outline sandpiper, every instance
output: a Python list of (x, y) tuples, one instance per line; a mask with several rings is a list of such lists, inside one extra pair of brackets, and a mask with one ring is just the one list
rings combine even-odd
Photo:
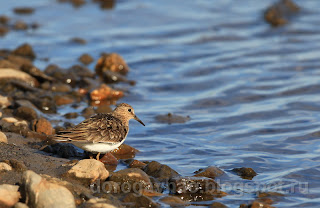
[(74, 127), (70, 129), (64, 131), (60, 131), (56, 136), (55, 134), (53, 140), (60, 142), (66, 142), (71, 143), (80, 148), (86, 151), (94, 153), (98, 153), (96, 159), (99, 160), (100, 153), (106, 153), (120, 146), (125, 140), (129, 130), (129, 120), (134, 119), (141, 123), (144, 127), (146, 125), (135, 115), (134, 110), (130, 105), (125, 103), (121, 103), (115, 108), (113, 112), (106, 114), (97, 114), (83, 121)]

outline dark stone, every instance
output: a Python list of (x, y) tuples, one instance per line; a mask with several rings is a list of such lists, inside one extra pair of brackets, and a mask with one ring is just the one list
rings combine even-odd
[(123, 202), (128, 203), (132, 203), (132, 207), (140, 208), (141, 207), (150, 207), (148, 208), (160, 207), (160, 205), (152, 200), (150, 197), (144, 196), (137, 196), (136, 194), (132, 193), (128, 193), (122, 200)]
[(214, 202), (208, 207), (213, 208), (227, 208), (229, 207), (219, 202)]
[(32, 14), (34, 11), (34, 9), (29, 7), (17, 7), (19, 8), (14, 8), (14, 13), (19, 14)]
[(29, 44), (24, 44), (22, 45), (17, 48), (12, 52), (13, 54), (21, 56), (32, 59), (32, 60), (36, 58), (36, 56), (32, 48)]
[(200, 169), (194, 173), (197, 173), (193, 176), (200, 177), (206, 177), (214, 179), (219, 176), (223, 175), (224, 173), (224, 171), (223, 171), (217, 167), (213, 166), (210, 166), (204, 169)]
[(166, 123), (170, 124), (175, 123), (184, 123), (190, 120), (190, 116), (182, 116), (169, 113), (165, 115), (160, 115), (156, 116), (156, 120), (161, 123)]
[(156, 178), (161, 182), (169, 180), (171, 178), (178, 176), (179, 174), (174, 170), (168, 166), (155, 161), (151, 161), (153, 162), (148, 163), (146, 167), (143, 170), (149, 175)]
[(83, 45), (87, 43), (88, 42), (84, 39), (77, 37), (75, 37), (71, 39), (71, 42), (79, 44), (83, 44)]
[(0, 24), (7, 25), (10, 20), (10, 18), (9, 17), (4, 15), (0, 15)]
[(75, 146), (69, 143), (55, 143), (57, 144), (50, 145), (44, 148), (43, 151), (45, 152), (54, 154), (59, 156), (60, 157), (64, 158), (81, 157), (82, 155)]
[(86, 65), (87, 65), (93, 62), (94, 60), (89, 54), (85, 53), (86, 54), (81, 55), (78, 60), (82, 63)]
[(24, 119), (28, 121), (33, 121), (31, 120), (37, 119), (38, 116), (36, 111), (33, 109), (29, 107), (25, 106), (20, 106), (22, 107), (17, 108), (14, 113), (14, 115), (20, 118)]
[(68, 119), (73, 119), (78, 117), (78, 113), (74, 112), (70, 112), (72, 113), (67, 113), (63, 116)]
[(73, 65), (72, 67), (68, 69), (68, 73), (73, 75), (75, 77), (88, 77), (93, 78), (95, 73), (91, 72), (91, 70), (86, 67), (78, 65)]
[(37, 80), (42, 82), (47, 81), (54, 81), (54, 78), (51, 77), (47, 75), (39, 69), (37, 68), (31, 64), (23, 64), (20, 69), (25, 72), (36, 78)]
[(19, 20), (15, 22), (13, 26), (13, 29), (18, 30), (27, 30), (28, 28), (27, 22), (26, 24), (24, 21)]
[(238, 174), (241, 178), (250, 180), (258, 174), (251, 168), (241, 167), (243, 168), (234, 168), (232, 171)]
[(6, 35), (9, 31), (9, 29), (7, 27), (3, 26), (0, 25), (0, 36), (2, 36)]
[(8, 160), (4, 160), (4, 162), (8, 164), (15, 170), (19, 172), (22, 172), (27, 170), (27, 168), (23, 161), (19, 161), (15, 159), (12, 159)]

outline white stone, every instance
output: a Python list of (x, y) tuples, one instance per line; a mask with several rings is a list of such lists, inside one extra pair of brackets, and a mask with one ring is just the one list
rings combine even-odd
[(8, 144), (7, 136), (2, 132), (0, 132), (0, 143), (4, 143)]
[(0, 172), (2, 172), (11, 171), (12, 169), (12, 167), (6, 163), (4, 162), (0, 162)]
[(0, 207), (11, 207), (15, 205), (18, 201), (20, 197), (21, 196), (19, 192), (18, 193), (19, 186), (12, 185), (6, 184), (2, 184), (4, 185), (0, 185)]

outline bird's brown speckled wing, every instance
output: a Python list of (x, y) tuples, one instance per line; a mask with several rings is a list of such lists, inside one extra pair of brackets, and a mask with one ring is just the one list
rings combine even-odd
[(117, 143), (122, 141), (126, 136), (128, 132), (128, 126), (123, 125), (121, 121), (115, 117), (110, 114), (97, 114), (80, 123), (74, 127), (68, 130), (59, 132), (59, 134), (54, 136), (54, 139), (61, 142), (65, 141), (66, 142), (70, 141), (85, 142), (90, 142), (95, 143), (100, 142), (113, 143)]

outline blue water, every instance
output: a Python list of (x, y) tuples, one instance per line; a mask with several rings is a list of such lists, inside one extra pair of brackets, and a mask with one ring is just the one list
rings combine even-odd
[[(275, 1), (242, 0), (190, 1), (166, 0), (161, 1), (119, 0), (112, 10), (101, 10), (98, 5), (90, 2), (77, 9), (67, 3), (58, 3), (53, 0), (7, 1), (1, 0), (0, 14), (9, 15), (13, 21), (22, 19), (28, 23), (37, 22), (40, 26), (37, 30), (19, 31), (12, 31), (0, 39), (0, 47), (13, 49), (26, 41), (32, 45), (37, 55), (36, 66), (43, 70), (48, 64), (54, 63), (62, 67), (69, 67), (78, 63), (77, 58), (84, 53), (89, 53), (97, 60), (101, 52), (116, 52), (122, 55), (131, 69), (128, 78), (137, 81), (136, 86), (120, 85), (129, 91), (119, 102), (127, 102), (134, 106), (136, 114), (147, 124), (143, 127), (133, 120), (127, 142), (142, 152), (135, 157), (140, 160), (155, 160), (170, 166), (183, 175), (192, 175), (194, 171), (211, 165), (218, 166), (226, 172), (226, 176), (221, 181), (221, 185), (238, 182), (243, 184), (254, 183), (253, 187), (235, 186), (224, 189), (229, 195), (217, 200), (231, 207), (256, 199), (256, 191), (274, 191), (286, 194), (273, 205), (279, 207), (320, 207), (320, 93), (320, 14), (318, 10), (320, 2), (316, 0), (296, 1), (302, 8), (302, 12), (289, 24), (280, 28), (272, 28), (263, 21), (263, 10)], [(192, 119), (184, 124), (163, 124), (156, 121), (155, 116), (170, 113), (188, 116)], [(252, 167), (258, 174), (250, 183), (229, 171), (237, 167)], [(11, 10), (17, 6), (30, 6), (36, 9), (33, 15), (16, 15)], [(88, 42), (84, 45), (70, 42), (72, 37), (81, 37)], [(78, 110), (62, 106), (59, 111), (62, 115), (66, 112)], [(83, 118), (79, 117), (74, 123), (80, 122)], [(201, 206), (211, 202), (199, 202)], [(94, 63), (88, 66), (93, 69)], [(42, 59), (49, 58), (49, 62)]]

